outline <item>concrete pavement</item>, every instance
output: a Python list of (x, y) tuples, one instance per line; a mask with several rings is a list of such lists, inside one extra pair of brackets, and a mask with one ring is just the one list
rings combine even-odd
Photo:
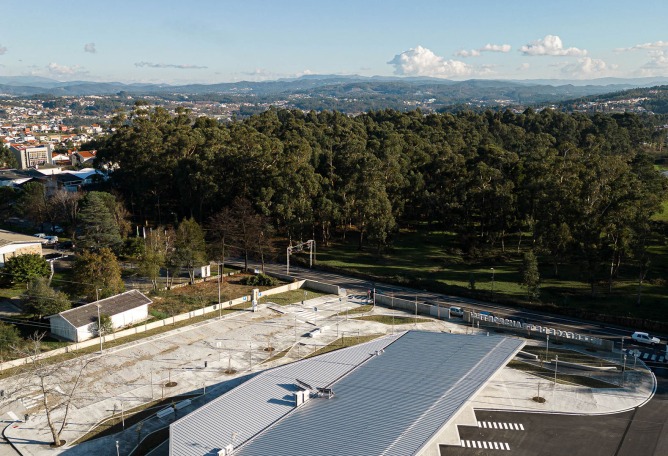
[[(288, 306), (262, 306), (258, 312), (238, 312), (220, 320), (211, 320), (120, 347), (106, 353), (92, 364), (79, 396), (75, 398), (63, 439), (73, 443), (98, 422), (119, 410), (121, 400), (125, 410), (160, 396), (166, 388), (161, 387), (169, 377), (178, 384), (165, 395), (190, 392), (201, 392), (206, 383), (207, 395), (194, 400), (192, 405), (178, 412), (180, 416), (223, 393), (240, 382), (241, 377), (276, 364), (294, 361), (335, 340), (342, 335), (386, 334), (395, 331), (413, 329), (459, 333), (476, 333), (471, 337), (484, 337), (485, 331), (478, 331), (463, 325), (459, 319), (404, 325), (393, 327), (369, 321), (354, 320), (353, 315), (335, 315), (365, 303), (339, 301), (337, 297), (327, 296)], [(614, 413), (641, 405), (651, 397), (656, 386), (652, 374), (644, 370), (626, 374), (626, 388), (599, 390), (558, 384), (554, 386), (547, 381), (507, 367), (501, 371), (480, 394), (472, 405), (477, 408), (508, 410), (529, 410), (558, 413), (597, 414)], [(137, 442), (137, 427), (133, 426), (115, 435), (90, 441), (76, 446), (53, 449), (48, 446), (50, 437), (43, 411), (29, 409), (33, 417), (26, 423), (14, 423), (4, 433), (24, 455), (86, 454), (115, 455), (117, 439), (119, 443), (119, 454), (128, 454)], [(3, 413), (12, 409), (18, 417), (23, 417), (20, 398), (32, 397), (33, 390), (5, 400), (0, 409)], [(142, 423), (142, 435), (169, 424), (175, 415), (171, 414), (163, 419), (152, 417)], [(541, 395), (548, 400), (543, 404), (532, 402), (540, 382)], [(287, 349), (287, 354), (279, 360), (267, 362), (271, 355)], [(311, 338), (306, 335), (316, 327), (325, 328), (320, 336)], [(375, 307), (373, 314), (391, 314), (392, 310)], [(231, 376), (223, 373), (229, 368), (237, 370), (239, 375)], [(0, 382), (0, 388), (8, 387), (6, 379)], [(397, 310), (393, 312), (398, 315), (407, 315)]]

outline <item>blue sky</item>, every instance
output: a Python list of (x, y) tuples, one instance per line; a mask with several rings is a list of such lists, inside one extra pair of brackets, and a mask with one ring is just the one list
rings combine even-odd
[(169, 83), (206, 83), (273, 79), (311, 74), (336, 74), (430, 76), (459, 80), (476, 78), (521, 79), (549, 78), (564, 79), (588, 79), (611, 76), (622, 77), (668, 76), (668, 0), (633, 2), (612, 0), (508, 1), (488, 0), (365, 0), (198, 0), (32, 1), (3, 0), (3, 20), (0, 29), (0, 76), (38, 75), (64, 81), (75, 80)]

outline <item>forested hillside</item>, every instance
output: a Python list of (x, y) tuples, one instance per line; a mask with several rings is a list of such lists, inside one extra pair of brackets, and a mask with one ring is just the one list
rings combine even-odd
[(117, 130), (99, 150), (97, 166), (113, 168), (112, 183), (136, 218), (156, 225), (175, 224), (186, 216), (205, 222), (235, 201), (250, 200), (253, 210), (271, 220), (278, 236), (293, 241), (315, 238), (323, 244), (355, 231), (361, 248), (381, 251), (390, 245), (399, 228), (426, 225), (455, 234), (463, 256), (489, 248), (516, 249), (527, 244), (551, 264), (556, 275), (562, 263), (578, 264), (593, 287), (596, 281), (612, 281), (622, 265), (632, 267), (641, 282), (649, 266), (647, 250), (649, 240), (662, 225), (651, 221), (666, 197), (666, 180), (655, 169), (646, 151), (653, 133), (633, 114), (600, 115), (566, 114), (550, 110), (518, 114), (499, 112), (424, 115), (420, 112), (375, 111), (352, 118), (336, 112), (309, 113), (274, 109), (242, 121), (223, 124), (204, 116), (192, 122), (186, 111), (174, 116), (159, 108), (148, 110), (138, 106), (128, 118), (116, 118)]

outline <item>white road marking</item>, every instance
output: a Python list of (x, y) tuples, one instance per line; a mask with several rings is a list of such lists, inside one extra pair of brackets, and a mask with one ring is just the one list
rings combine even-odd
[(503, 423), (503, 427), (504, 429), (508, 429), (508, 427), (507, 423)]
[(506, 450), (508, 450), (509, 452), (510, 448), (508, 443), (504, 443), (506, 448)]
[(519, 424), (520, 429), (523, 430), (524, 430), (524, 428), (522, 424)]
[(465, 447), (465, 442), (463, 439), (461, 442), (461, 447)]
[(485, 441), (481, 442), (483, 443), (483, 447), (486, 449), (488, 448), (487, 446), (487, 442)]
[(491, 423), (493, 424), (493, 428), (496, 429), (498, 429), (497, 424), (496, 422)]
[(479, 428), (483, 427), (482, 426), (482, 424), (479, 420), (477, 423)]
[(497, 442), (493, 442), (494, 448), (494, 449), (498, 449), (498, 444)]

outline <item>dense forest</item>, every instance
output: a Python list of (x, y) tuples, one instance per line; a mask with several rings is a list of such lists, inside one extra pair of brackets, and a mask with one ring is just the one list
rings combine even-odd
[(623, 262), (637, 268), (640, 278), (646, 273), (648, 238), (658, 229), (651, 216), (659, 212), (668, 187), (646, 151), (655, 135), (637, 116), (630, 114), (601, 115), (565, 114), (547, 109), (542, 111), (435, 114), (386, 110), (350, 117), (337, 112), (307, 112), (272, 109), (248, 119), (225, 124), (201, 116), (193, 122), (186, 111), (170, 116), (164, 109), (137, 106), (130, 116), (115, 118), (116, 132), (99, 148), (97, 166), (112, 169), (112, 185), (122, 196), (135, 219), (158, 225), (175, 224), (186, 216), (205, 223), (238, 200), (250, 201), (254, 212), (271, 220), (277, 234), (291, 242), (314, 238), (326, 245), (334, 235), (359, 234), (359, 248), (385, 249), (399, 228), (423, 223), (456, 234), (463, 254), (471, 254), (488, 246), (506, 249), (509, 243), (528, 243), (552, 263), (556, 275), (564, 261), (579, 263), (590, 281), (613, 279)]

